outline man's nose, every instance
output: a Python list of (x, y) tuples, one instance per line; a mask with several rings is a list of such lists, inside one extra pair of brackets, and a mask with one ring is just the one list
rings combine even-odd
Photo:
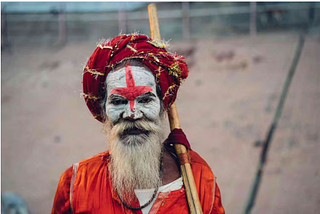
[(124, 119), (135, 120), (142, 118), (143, 116), (142, 112), (137, 108), (133, 107), (132, 109), (129, 104), (128, 106), (126, 106), (123, 116)]

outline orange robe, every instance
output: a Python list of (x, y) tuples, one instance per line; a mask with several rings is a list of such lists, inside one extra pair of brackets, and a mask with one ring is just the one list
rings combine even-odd
[[(129, 210), (123, 206), (116, 192), (112, 189), (110, 177), (107, 168), (109, 164), (109, 152), (107, 151), (80, 162), (78, 167), (76, 179), (74, 180), (72, 200), (72, 205), (74, 213), (89, 214), (116, 214), (120, 213), (131, 214), (142, 214), (141, 210), (135, 211)], [(225, 212), (221, 202), (221, 198), (220, 191), (215, 181), (215, 178), (208, 164), (195, 152), (191, 150), (189, 152), (191, 159), (192, 169), (199, 196), (200, 201), (204, 214), (224, 214)], [(187, 214), (189, 211), (184, 186), (179, 190), (159, 194), (150, 211), (149, 214), (177, 214)], [(74, 168), (70, 167), (61, 176), (57, 189), (51, 214), (71, 214), (70, 203), (70, 184)], [(136, 207), (140, 206), (137, 200), (132, 206)]]

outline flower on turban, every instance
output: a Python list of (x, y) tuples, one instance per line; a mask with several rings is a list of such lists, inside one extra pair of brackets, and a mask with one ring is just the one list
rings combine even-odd
[(102, 123), (104, 119), (102, 107), (102, 103), (106, 94), (106, 88), (105, 84), (106, 78), (110, 71), (118, 65), (129, 59), (133, 59), (138, 60), (148, 67), (155, 76), (157, 83), (160, 87), (161, 91), (163, 104), (166, 109), (175, 101), (180, 84), (188, 75), (188, 68), (183, 56), (167, 52), (163, 43), (159, 43), (154, 41), (146, 35), (130, 34), (132, 35), (120, 35), (109, 41), (100, 43), (92, 54), (84, 68), (83, 79), (83, 95), (89, 109), (95, 118)]

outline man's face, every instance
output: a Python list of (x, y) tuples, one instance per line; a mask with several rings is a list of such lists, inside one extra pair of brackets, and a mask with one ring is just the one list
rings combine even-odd
[(106, 113), (107, 117), (106, 124), (106, 131), (108, 138), (108, 144), (111, 155), (111, 164), (109, 169), (111, 173), (114, 187), (121, 196), (132, 200), (134, 194), (133, 189), (142, 189), (155, 188), (161, 183), (160, 174), (161, 143), (163, 139), (162, 117), (160, 116), (161, 108), (160, 100), (156, 92), (156, 85), (155, 78), (149, 70), (142, 66), (125, 65), (125, 66), (109, 74), (106, 79), (107, 89)]
[(116, 124), (120, 119), (129, 120), (138, 120), (144, 118), (153, 121), (159, 118), (160, 110), (160, 100), (156, 92), (156, 87), (155, 78), (146, 67), (127, 65), (109, 74), (106, 81), (107, 87), (106, 115), (112, 124)]

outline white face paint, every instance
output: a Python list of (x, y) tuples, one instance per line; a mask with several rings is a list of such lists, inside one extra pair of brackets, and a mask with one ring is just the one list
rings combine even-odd
[(160, 100), (156, 92), (156, 83), (155, 78), (149, 69), (142, 66), (126, 65), (125, 66), (109, 74), (106, 79), (107, 91), (107, 99), (105, 104), (107, 119), (105, 124), (109, 148), (111, 153), (110, 173), (112, 177), (112, 184), (122, 198), (126, 198), (127, 203), (132, 201), (135, 197), (134, 189), (146, 189), (159, 187), (161, 185), (160, 168), (160, 161), (163, 138), (163, 131), (161, 118), (160, 114), (161, 108)]
[(144, 67), (138, 66), (125, 65), (125, 67), (115, 71), (108, 74), (106, 81), (107, 87), (107, 98), (105, 107), (107, 116), (112, 123), (116, 123), (120, 119), (137, 120), (145, 117), (150, 120), (155, 120), (159, 118), (160, 112), (160, 100), (156, 92), (156, 85), (155, 78), (151, 72), (151, 71)]

